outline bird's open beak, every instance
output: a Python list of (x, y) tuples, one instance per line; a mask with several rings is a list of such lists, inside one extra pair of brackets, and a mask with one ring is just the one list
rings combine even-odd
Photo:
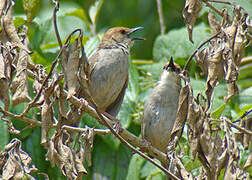
[[(143, 29), (143, 27), (138, 27), (130, 29), (130, 32), (129, 30), (128, 35), (130, 35), (135, 32), (141, 29)], [(146, 40), (144, 38), (138, 37), (131, 37), (132, 40)]]

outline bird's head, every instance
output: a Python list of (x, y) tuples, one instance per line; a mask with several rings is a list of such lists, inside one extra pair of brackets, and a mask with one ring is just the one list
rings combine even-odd
[(180, 73), (181, 69), (179, 65), (175, 63), (174, 62), (172, 57), (171, 57), (169, 62), (166, 64), (165, 65), (163, 68), (164, 70), (177, 73)]
[(180, 66), (175, 63), (174, 62), (172, 57), (171, 57), (169, 62), (163, 67), (163, 74), (162, 72), (161, 79), (163, 79), (165, 82), (166, 78), (168, 80), (173, 80), (175, 83), (180, 84), (180, 78), (179, 74), (181, 71), (181, 70)]
[(143, 29), (143, 27), (138, 27), (130, 29), (125, 27), (115, 27), (110, 29), (104, 34), (104, 35), (99, 46), (101, 48), (107, 48), (113, 46), (122, 45), (126, 47), (126, 48), (130, 48), (135, 40), (145, 40), (142, 38), (138, 37), (134, 37), (130, 36), (133, 35), (131, 34), (141, 29)]

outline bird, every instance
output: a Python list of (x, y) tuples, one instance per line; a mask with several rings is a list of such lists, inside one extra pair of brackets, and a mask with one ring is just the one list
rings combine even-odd
[(156, 86), (152, 90), (150, 94), (147, 98), (144, 104), (143, 119), (142, 117), (141, 130), (142, 138), (156, 148), (162, 152), (167, 153), (167, 147), (169, 142), (169, 138), (175, 122), (178, 106), (179, 98), (181, 87), (181, 79), (179, 75), (180, 71), (180, 67), (176, 64), (174, 64), (172, 57), (169, 62), (164, 66), (158, 82)]
[[(112, 117), (116, 117), (119, 112), (122, 103), (124, 98), (126, 89), (128, 85), (129, 73), (129, 66), (130, 50), (133, 45), (135, 40), (144, 40), (144, 38), (131, 36), (133, 33), (144, 28), (142, 27), (129, 28), (123, 27), (114, 27), (107, 30), (101, 40), (95, 53), (87, 60), (88, 64), (87, 77), (88, 81), (85, 84), (85, 88), (79, 88), (77, 97), (85, 99), (90, 105), (94, 105), (91, 99), (91, 96), (94, 101), (99, 111), (107, 116)], [(67, 116), (67, 125), (77, 126), (81, 118), (81, 115), (73, 105)]]
[(143, 38), (137, 37), (132, 37), (131, 34), (143, 28), (142, 27), (138, 27), (130, 29), (125, 27), (115, 27), (108, 30), (104, 35), (99, 45), (98, 44), (98, 49), (88, 60), (89, 66), (89, 70), (88, 75), (90, 82), (88, 86), (91, 95), (98, 107), (101, 112), (105, 112), (115, 117), (118, 113), (120, 109), (125, 93), (128, 83), (130, 48), (132, 47), (135, 40), (143, 40)]

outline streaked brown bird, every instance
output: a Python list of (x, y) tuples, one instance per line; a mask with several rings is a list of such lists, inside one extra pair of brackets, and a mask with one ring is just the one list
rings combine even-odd
[(138, 27), (130, 29), (123, 27), (116, 27), (108, 30), (104, 35), (98, 47), (98, 49), (88, 60), (90, 66), (89, 71), (89, 77), (90, 81), (89, 86), (89, 90), (92, 96), (98, 107), (100, 111), (106, 112), (113, 116), (117, 115), (120, 109), (125, 93), (126, 89), (128, 85), (128, 74), (129, 64), (130, 50), (135, 40), (143, 40), (143, 38), (136, 37), (132, 37), (131, 34), (143, 28), (142, 27)]
[[(88, 60), (89, 65), (88, 72), (88, 83), (85, 83), (86, 88), (82, 88), (80, 88), (77, 95), (79, 98), (84, 97), (92, 106), (92, 102), (90, 100), (90, 95), (91, 95), (96, 104), (98, 109), (103, 113), (105, 112), (115, 117), (118, 113), (120, 109), (125, 93), (126, 89), (128, 85), (128, 76), (129, 64), (130, 50), (135, 40), (143, 40), (143, 38), (137, 37), (132, 37), (133, 33), (143, 28), (142, 27), (138, 27), (130, 29), (125, 27), (115, 27), (108, 30), (104, 35), (99, 45), (97, 50)], [(77, 109), (72, 105), (67, 117), (66, 125), (78, 126), (81, 118), (81, 114), (79, 114)], [(89, 95), (85, 89), (88, 88), (90, 93)]]
[(171, 58), (170, 62), (164, 66), (164, 67), (159, 80), (157, 84), (153, 89), (151, 93), (148, 97), (144, 105), (144, 110), (142, 122), (142, 128), (141, 132), (144, 139), (148, 141), (152, 145), (161, 151), (165, 153), (167, 152), (168, 141), (175, 121), (178, 107), (179, 98), (181, 87), (181, 80), (179, 74), (180, 70), (179, 66), (173, 63), (173, 59)]

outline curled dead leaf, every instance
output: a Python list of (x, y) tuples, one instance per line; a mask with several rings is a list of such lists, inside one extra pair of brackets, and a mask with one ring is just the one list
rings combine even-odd
[[(5, 53), (1, 53), (0, 56), (0, 89), (0, 100), (4, 103), (5, 109), (6, 110), (8, 110), (10, 102), (9, 93), (9, 87), (10, 81), (9, 83), (10, 78), (10, 74), (9, 71), (10, 67), (10, 63), (9, 63), (7, 58), (5, 57), (8, 56), (3, 54)], [(3, 47), (0, 48), (1, 52), (4, 52)]]
[[(182, 88), (180, 92), (178, 107), (176, 119), (174, 123), (174, 125), (170, 136), (169, 143), (171, 143), (174, 145), (174, 149), (175, 148), (182, 134), (183, 130), (186, 120), (188, 112), (188, 102), (189, 90), (189, 86), (188, 84)], [(175, 136), (177, 136), (177, 140), (175, 143)]]
[(192, 34), (194, 25), (196, 21), (198, 14), (202, 7), (202, 3), (201, 0), (186, 0), (185, 6), (183, 10), (183, 16), (185, 24), (186, 24), (189, 35), (189, 39), (193, 44), (193, 39)]
[(17, 70), (16, 75), (12, 83), (12, 87), (11, 88), (12, 92), (14, 93), (12, 99), (13, 106), (15, 106), (21, 103), (28, 102), (31, 100), (28, 93), (28, 89), (27, 68), (27, 63), (28, 55), (26, 51), (21, 49), (19, 55), (19, 57), (17, 63), (16, 72)]
[(24, 46), (19, 37), (16, 30), (12, 16), (12, 10), (15, 3), (13, 3), (15, 2), (11, 0), (9, 1), (4, 1), (8, 4), (5, 6), (7, 14), (2, 17), (2, 25), (4, 33), (5, 33), (10, 41), (15, 44), (21, 49), (25, 51), (30, 54), (32, 52), (25, 46)]
[(92, 165), (92, 161), (91, 156), (92, 158), (91, 151), (92, 146), (93, 148), (94, 134), (94, 128), (90, 128), (87, 126), (85, 127), (89, 129), (88, 130), (87, 133), (81, 135), (83, 136), (81, 136), (84, 140), (84, 148), (85, 146), (84, 153), (84, 158), (85, 156), (88, 162), (88, 166), (91, 167)]
[(87, 171), (83, 165), (84, 156), (83, 155), (84, 152), (82, 148), (77, 152), (74, 148), (70, 147), (69, 141), (70, 135), (64, 130), (65, 131), (60, 131), (55, 133), (51, 139), (49, 143), (49, 146), (48, 151), (46, 155), (46, 159), (50, 161), (53, 167), (56, 163), (58, 165), (61, 170), (64, 176), (65, 176), (69, 179), (80, 179), (83, 174), (87, 175)]
[(221, 23), (217, 21), (217, 20), (214, 14), (210, 12), (208, 14), (208, 20), (210, 27), (212, 37), (214, 35), (221, 30)]
[[(21, 141), (16, 138), (14, 138), (10, 143), (5, 146), (4, 152), (1, 153), (0, 158), (3, 159), (4, 165), (2, 166), (0, 170), (2, 173), (2, 178), (5, 179), (21, 179), (31, 175), (29, 175), (29, 173), (37, 171), (38, 170), (34, 167), (36, 166), (29, 167), (30, 164), (32, 160), (30, 156), (24, 151), (21, 149), (21, 145), (22, 145)], [(0, 164), (1, 166), (1, 162)]]
[(66, 71), (66, 78), (68, 89), (68, 94), (67, 99), (68, 99), (72, 96), (76, 94), (77, 88), (79, 87), (78, 78), (78, 74), (80, 62), (79, 57), (80, 51), (80, 47), (78, 37), (74, 42), (72, 46), (71, 50), (67, 64)]

